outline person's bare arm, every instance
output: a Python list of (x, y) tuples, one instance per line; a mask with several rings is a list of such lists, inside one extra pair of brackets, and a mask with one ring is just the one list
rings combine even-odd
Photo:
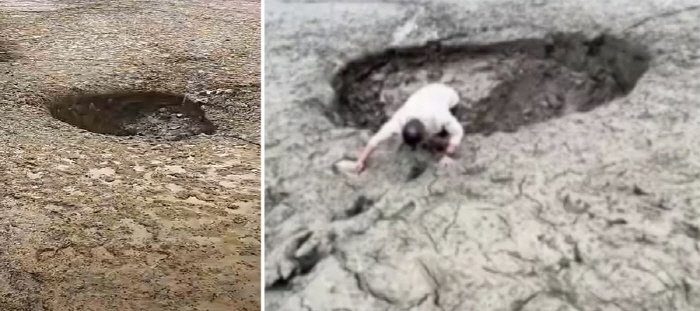
[(393, 118), (383, 125), (377, 133), (372, 137), (368, 143), (363, 149), (360, 154), (357, 160), (357, 171), (361, 172), (364, 170), (366, 162), (369, 157), (379, 144), (384, 141), (388, 139), (393, 135), (398, 133), (400, 129), (398, 124)]
[(450, 138), (449, 143), (446, 149), (446, 155), (452, 156), (456, 153), (459, 146), (464, 135), (464, 130), (462, 126), (454, 116), (450, 115), (450, 117), (445, 129), (448, 133)]

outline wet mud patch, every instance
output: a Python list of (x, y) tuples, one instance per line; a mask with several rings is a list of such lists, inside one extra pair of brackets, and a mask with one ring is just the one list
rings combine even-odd
[(441, 82), (453, 87), (460, 93), (460, 103), (453, 111), (468, 133), (514, 132), (521, 126), (541, 122), (575, 112), (586, 112), (630, 92), (648, 68), (650, 57), (645, 48), (606, 34), (590, 39), (579, 33), (555, 33), (541, 39), (526, 39), (490, 44), (432, 44), (425, 46), (392, 49), (349, 62), (338, 73), (332, 82), (337, 99), (326, 115), (339, 125), (376, 130), (419, 88), (429, 83)]
[(102, 94), (79, 94), (60, 97), (49, 101), (47, 107), (54, 118), (82, 129), (95, 133), (122, 136), (138, 136), (166, 140), (179, 140), (192, 136), (202, 134), (214, 134), (216, 129), (213, 123), (207, 119), (200, 103), (193, 101), (182, 95), (154, 92), (118, 92)]

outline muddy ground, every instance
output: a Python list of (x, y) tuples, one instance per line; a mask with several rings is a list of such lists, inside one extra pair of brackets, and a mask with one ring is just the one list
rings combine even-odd
[[(260, 1), (3, 1), (0, 5), (0, 157), (0, 310), (258, 310), (260, 306), (260, 51)], [(53, 118), (49, 106), (64, 96), (137, 91), (165, 92), (200, 104), (206, 118), (217, 130), (190, 130), (191, 118), (201, 121), (201, 110), (190, 118), (186, 111), (160, 112), (127, 124), (146, 134), (138, 136), (116, 136), (94, 133)], [(102, 111), (108, 107), (88, 104), (81, 106)], [(186, 135), (168, 136), (184, 126)]]
[[(700, 309), (700, 212), (697, 207), (700, 187), (700, 117), (700, 42), (698, 38), (700, 7), (692, 1), (444, 1), (270, 1), (266, 2), (265, 97), (265, 304), (268, 310), (693, 310)], [(412, 90), (426, 83), (439, 81), (455, 86), (463, 98), (459, 105), (467, 132), (456, 167), (441, 171), (427, 153), (406, 151), (397, 140), (383, 145), (372, 157), (367, 171), (359, 176), (351, 172), (352, 160), (376, 128)], [(386, 50), (435, 50), (436, 42), (450, 46), (469, 45), (469, 56), (457, 59), (426, 53), (412, 59)], [(501, 47), (524, 41), (544, 42), (542, 49), (480, 49), (473, 46)], [(584, 39), (547, 47), (555, 33), (580, 34)], [(598, 38), (615, 38), (631, 44), (625, 45)]]

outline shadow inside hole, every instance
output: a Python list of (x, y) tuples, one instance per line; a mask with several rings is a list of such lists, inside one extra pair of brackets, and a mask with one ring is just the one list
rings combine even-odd
[(214, 134), (216, 129), (212, 122), (206, 118), (200, 104), (188, 99), (183, 95), (155, 92), (124, 92), (97, 94), (78, 94), (55, 98), (47, 103), (47, 107), (54, 118), (82, 129), (95, 133), (119, 136), (142, 136), (167, 140), (179, 140), (191, 136), (202, 134)]
[(17, 57), (10, 51), (9, 46), (7, 43), (0, 41), (0, 62), (7, 62)]
[(524, 125), (536, 123), (571, 113), (588, 111), (630, 92), (649, 66), (650, 57), (646, 49), (606, 34), (589, 40), (581, 33), (554, 33), (542, 39), (525, 39), (489, 44), (434, 45), (391, 49), (349, 62), (331, 81), (336, 93), (336, 101), (326, 115), (337, 125), (376, 130), (418, 89), (428, 83), (441, 82), (453, 87), (460, 93), (461, 103), (453, 111), (463, 125), (466, 133), (482, 133), (487, 135), (497, 131), (512, 132)]

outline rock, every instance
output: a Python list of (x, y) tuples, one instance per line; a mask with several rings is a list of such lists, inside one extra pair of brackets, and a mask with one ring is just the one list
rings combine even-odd
[(356, 163), (355, 161), (347, 160), (342, 160), (333, 164), (333, 170), (338, 173), (345, 176), (349, 177), (353, 177), (359, 175), (356, 170)]
[(185, 174), (186, 172), (187, 171), (180, 166), (173, 166), (165, 165), (164, 168), (166, 174)]
[(433, 292), (435, 285), (432, 281), (428, 279), (424, 268), (416, 259), (396, 258), (391, 262), (375, 264), (366, 271), (360, 273), (363, 287), (377, 297), (401, 308), (409, 308), (418, 304), (418, 302), (426, 298), (429, 294)]
[(90, 169), (88, 172), (88, 177), (92, 178), (93, 179), (98, 179), (102, 177), (106, 177), (113, 176), (116, 172), (113, 168), (107, 167), (104, 168), (96, 169)]
[(175, 193), (175, 194), (184, 190), (185, 190), (184, 188), (178, 185), (170, 183), (171, 184), (167, 184), (165, 187), (173, 193)]

